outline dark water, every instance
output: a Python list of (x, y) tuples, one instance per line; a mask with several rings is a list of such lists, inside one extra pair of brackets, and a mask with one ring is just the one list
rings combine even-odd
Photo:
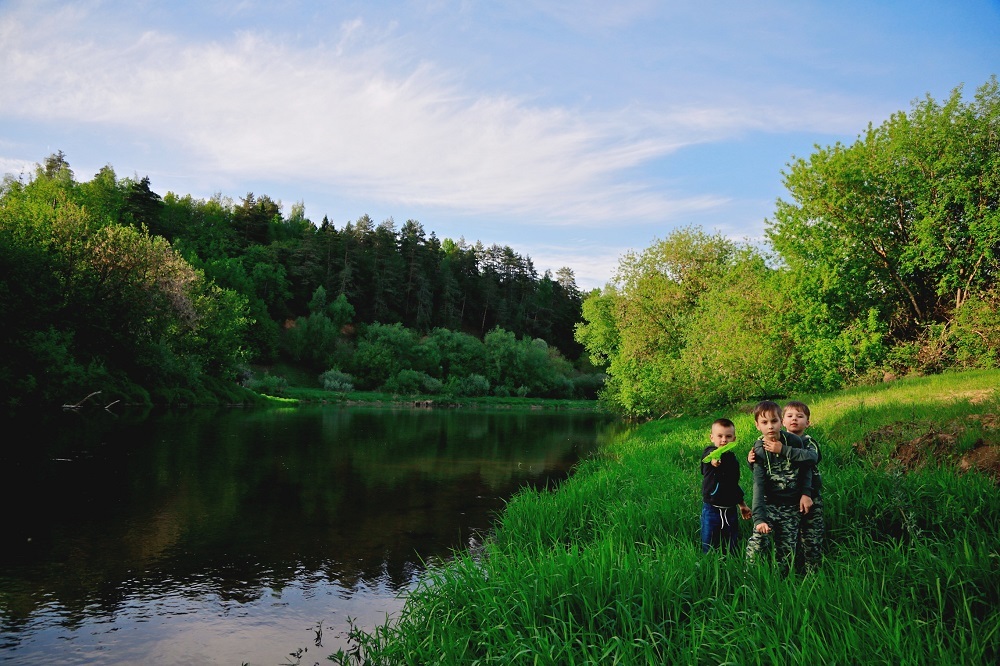
[(615, 427), (607, 417), (594, 414), (539, 411), (410, 410), (362, 407), (315, 406), (289, 409), (188, 411), (157, 415), (55, 412), (12, 425), (0, 452), (0, 495), (4, 514), (0, 567), (0, 662), (34, 664), (295, 664), (299, 648), (302, 664), (324, 663), (327, 655), (346, 645), (347, 617), (368, 628), (400, 609), (404, 595), (429, 564), (446, 560), (454, 550), (477, 544), (512, 493), (525, 486), (543, 487), (557, 483)]

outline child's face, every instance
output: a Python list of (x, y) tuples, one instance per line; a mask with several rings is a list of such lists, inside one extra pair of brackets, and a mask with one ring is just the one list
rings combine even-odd
[(786, 430), (796, 435), (802, 435), (809, 426), (810, 422), (809, 417), (802, 411), (798, 408), (793, 407), (791, 408), (786, 408), (783, 414), (782, 422)]
[(765, 439), (773, 441), (778, 438), (781, 428), (782, 423), (779, 414), (772, 412), (768, 412), (759, 415), (756, 420), (756, 426)]
[(735, 429), (734, 427), (727, 427), (717, 424), (713, 424), (711, 431), (711, 441), (717, 448), (723, 446), (736, 440)]

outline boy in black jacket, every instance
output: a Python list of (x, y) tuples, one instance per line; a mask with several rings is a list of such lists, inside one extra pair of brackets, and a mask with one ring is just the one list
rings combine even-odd
[[(739, 534), (738, 518), (749, 519), (751, 512), (744, 500), (744, 493), (739, 484), (740, 465), (732, 451), (727, 451), (718, 458), (701, 464), (703, 508), (701, 519), (701, 531), (702, 549), (706, 554), (710, 549), (724, 545), (729, 553), (737, 553)], [(735, 425), (728, 419), (720, 418), (713, 423), (711, 429), (711, 443), (703, 452), (702, 461), (716, 449), (735, 441)]]

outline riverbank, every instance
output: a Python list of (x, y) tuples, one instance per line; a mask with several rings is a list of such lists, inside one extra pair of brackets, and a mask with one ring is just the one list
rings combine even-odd
[[(905, 380), (819, 396), (802, 396), (813, 409), (813, 433), (823, 444), (824, 502), (827, 528), (825, 561), (817, 574), (779, 578), (769, 565), (747, 567), (743, 559), (700, 555), (698, 518), (700, 509), (698, 458), (715, 415), (650, 422), (628, 433), (554, 492), (523, 491), (510, 502), (493, 538), (480, 551), (464, 554), (434, 572), (410, 596), (400, 615), (370, 632), (353, 631), (354, 650), (333, 656), (339, 663), (481, 663), (486, 664), (657, 663), (965, 663), (995, 663), (1000, 654), (1000, 473), (996, 463), (1000, 436), (996, 416), (1000, 409), (1000, 371), (983, 371)], [(756, 434), (746, 405), (731, 411), (743, 452)]]
[(266, 396), (269, 400), (277, 402), (316, 404), (333, 404), (414, 407), (412, 408), (450, 408), (567, 410), (597, 412), (604, 412), (605, 408), (596, 400), (586, 400), (550, 399), (490, 396), (482, 397), (459, 397), (435, 395), (404, 395), (388, 393), (354, 391), (348, 392), (331, 391), (322, 389), (290, 386), (284, 389), (279, 396)]

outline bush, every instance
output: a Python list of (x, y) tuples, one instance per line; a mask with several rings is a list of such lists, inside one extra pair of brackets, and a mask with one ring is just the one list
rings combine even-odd
[(579, 375), (573, 379), (573, 385), (575, 397), (586, 399), (597, 399), (600, 391), (604, 386), (606, 375), (601, 372)]
[(383, 385), (383, 390), (388, 392), (406, 395), (414, 395), (424, 393), (440, 393), (443, 384), (437, 380), (423, 372), (413, 370), (403, 369)]
[(330, 369), (320, 375), (318, 379), (325, 390), (346, 392), (354, 390), (354, 379), (350, 374), (343, 372), (338, 369)]
[(457, 378), (453, 376), (449, 378), (446, 388), (447, 393), (457, 396), (468, 396), (472, 397), (489, 395), (490, 389), (490, 384), (486, 377), (476, 374), (471, 374), (465, 377)]
[(555, 399), (570, 399), (574, 397), (575, 393), (575, 387), (573, 381), (566, 377), (556, 377), (544, 397)]
[(435, 395), (443, 392), (444, 388), (444, 383), (438, 379), (425, 374), (422, 384), (423, 393)]
[(956, 364), (961, 367), (993, 368), (1000, 364), (1000, 291), (994, 290), (978, 296), (971, 297), (955, 310), (951, 334)]
[(271, 395), (278, 395), (283, 394), (288, 385), (287, 380), (283, 377), (272, 375), (265, 372), (263, 376), (259, 377), (252, 377), (248, 380), (244, 382), (244, 386), (256, 392)]

